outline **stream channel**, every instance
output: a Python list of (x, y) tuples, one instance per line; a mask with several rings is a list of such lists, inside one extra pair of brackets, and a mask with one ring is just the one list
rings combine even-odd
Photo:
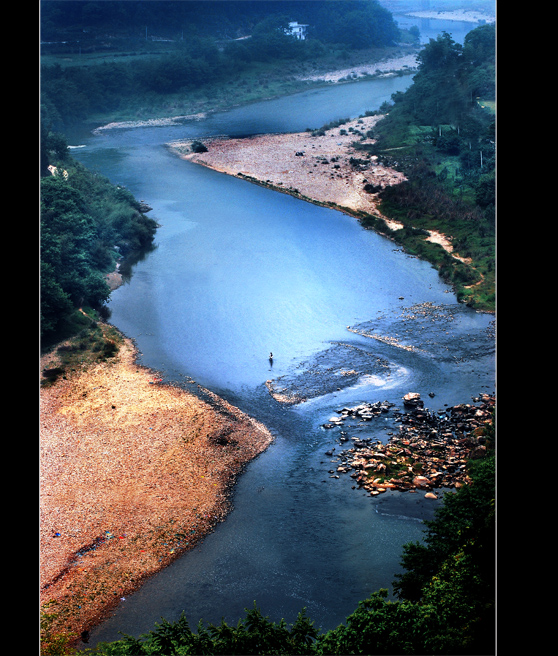
[[(333, 86), (241, 107), (176, 126), (107, 130), (83, 139), (73, 156), (148, 203), (159, 224), (155, 249), (134, 266), (131, 277), (110, 296), (111, 322), (139, 345), (141, 363), (164, 373), (164, 379), (196, 392), (198, 384), (211, 390), (268, 426), (275, 438), (273, 444), (247, 467), (235, 486), (232, 512), (206, 539), (125, 599), (111, 616), (92, 631), (89, 645), (121, 638), (121, 632), (139, 636), (163, 618), (176, 621), (183, 610), (193, 627), (198, 621), (235, 623), (254, 602), (273, 620), (293, 621), (302, 607), (323, 631), (343, 622), (361, 600), (382, 587), (391, 588), (405, 542), (421, 539), (424, 518), (431, 518), (438, 501), (424, 499), (424, 495), (389, 492), (374, 498), (356, 489), (348, 474), (332, 479), (335, 458), (324, 454), (334, 447), (339, 451), (340, 428), (324, 429), (322, 425), (342, 407), (388, 399), (396, 407), (372, 421), (352, 426), (348, 435), (385, 440), (399, 429), (392, 414), (407, 391), (419, 392), (430, 410), (468, 401), (479, 393), (495, 391), (494, 317), (462, 307), (431, 265), (402, 252), (393, 242), (363, 228), (352, 217), (180, 160), (164, 147), (170, 141), (220, 134), (236, 135), (297, 131), (378, 108), (391, 94), (412, 84), (411, 75)], [(276, 402), (265, 386), (268, 379), (288, 394), (299, 394), (308, 400), (293, 406)]]

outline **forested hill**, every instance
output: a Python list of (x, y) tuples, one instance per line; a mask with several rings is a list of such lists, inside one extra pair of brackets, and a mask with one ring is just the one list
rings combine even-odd
[(146, 208), (125, 189), (111, 184), (106, 178), (91, 172), (70, 157), (63, 137), (43, 129), (41, 136), (41, 222), (40, 229), (41, 249), (40, 276), (41, 334), (44, 347), (77, 330), (80, 317), (79, 308), (90, 308), (101, 311), (111, 292), (104, 275), (114, 270), (117, 263), (140, 253), (151, 246), (157, 226), (156, 221), (146, 216)]
[[(495, 25), (482, 25), (470, 31), (466, 36), (463, 45), (456, 43), (447, 32), (429, 42), (418, 54), (419, 70), (408, 90), (393, 95), (393, 104), (383, 109), (389, 114), (378, 123), (374, 132), (375, 145), (362, 148), (383, 161), (405, 172), (409, 180), (397, 186), (386, 188), (381, 194), (383, 213), (405, 224), (405, 247), (435, 264), (444, 278), (455, 286), (459, 299), (480, 309), (493, 310), (495, 302), (495, 166), (496, 162), (495, 125)], [(426, 240), (424, 230), (435, 230), (452, 237), (453, 250), (463, 259), (458, 260)]]
[(160, 0), (153, 2), (142, 0), (105, 0), (101, 2), (85, 2), (77, 0), (41, 0), (42, 42), (56, 42), (62, 34), (66, 39), (79, 39), (84, 49), (98, 47), (110, 37), (145, 39), (146, 31), (160, 38), (175, 39), (196, 35), (226, 40), (250, 35), (256, 26), (273, 17), (309, 25), (309, 36), (328, 43), (341, 43), (358, 48), (361, 39), (368, 37), (375, 45), (386, 45), (398, 37), (398, 31), (391, 13), (376, 0), (346, 0), (339, 2), (308, 0), (229, 0), (225, 2), (201, 0)]
[[(495, 101), (495, 23), (474, 28), (466, 35), (463, 46), (452, 39), (451, 35), (445, 32), (422, 49), (418, 56), (419, 69), (413, 80), (413, 84), (407, 91), (393, 94), (394, 107), (390, 109), (389, 118), (382, 123), (380, 134), (384, 148), (390, 142), (401, 141), (404, 131), (408, 131), (412, 125), (425, 125), (436, 127), (446, 125), (455, 130), (455, 145), (451, 150), (456, 150), (458, 141), (477, 140), (482, 132), (494, 120), (486, 113), (479, 110), (478, 99)], [(445, 150), (449, 148), (447, 138), (443, 141)]]

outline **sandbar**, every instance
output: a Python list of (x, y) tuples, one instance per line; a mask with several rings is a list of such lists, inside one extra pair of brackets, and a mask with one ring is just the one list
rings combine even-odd
[(352, 120), (332, 129), (324, 130), (324, 134), (313, 136), (311, 131), (285, 134), (265, 134), (244, 138), (213, 137), (201, 140), (208, 152), (192, 152), (192, 142), (176, 142), (169, 144), (170, 149), (184, 159), (230, 175), (246, 179), (320, 204), (327, 205), (351, 212), (361, 212), (378, 215), (377, 194), (365, 191), (365, 184), (379, 188), (400, 183), (406, 179), (403, 173), (380, 164), (376, 157), (355, 149), (353, 142), (374, 143), (366, 135), (383, 116), (375, 115)]
[[(377, 156), (357, 148), (356, 144), (374, 144), (373, 128), (385, 115), (377, 114), (350, 120), (332, 128), (294, 133), (263, 134), (239, 138), (219, 136), (195, 140), (205, 146), (206, 152), (193, 152), (193, 141), (178, 141), (167, 144), (170, 150), (183, 159), (302, 199), (306, 201), (336, 209), (359, 218), (372, 216), (383, 221), (387, 230), (378, 222), (375, 229), (388, 236), (405, 227), (402, 223), (381, 214), (379, 193), (386, 187), (400, 184), (408, 179), (403, 173), (379, 162)], [(434, 230), (428, 230), (427, 240), (439, 245), (455, 259), (465, 262), (471, 262), (454, 251), (451, 237)]]
[(463, 9), (457, 9), (459, 10), (445, 11), (419, 11), (406, 13), (407, 16), (410, 16), (423, 19), (432, 19), (476, 23), (492, 23), (496, 21), (495, 16), (479, 11)]
[(126, 339), (115, 357), (74, 372), (40, 391), (40, 603), (55, 602), (47, 611), (59, 614), (53, 631), (80, 634), (101, 621), (105, 615), (146, 579), (199, 542), (231, 510), (230, 489), (244, 466), (272, 443), (272, 436), (264, 426), (210, 392), (198, 387), (201, 395), (164, 383), (158, 374), (137, 364), (133, 342)]

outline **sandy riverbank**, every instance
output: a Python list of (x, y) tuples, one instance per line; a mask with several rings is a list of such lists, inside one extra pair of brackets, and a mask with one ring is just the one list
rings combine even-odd
[(374, 76), (391, 75), (401, 72), (411, 72), (417, 70), (418, 64), (416, 54), (410, 54), (399, 57), (396, 57), (373, 63), (358, 65), (348, 68), (340, 69), (324, 73), (318, 73), (299, 77), (300, 80), (334, 82), (338, 82), (342, 80), (353, 79), (357, 79), (363, 76)]
[(161, 384), (157, 375), (135, 363), (136, 351), (127, 339), (116, 357), (60, 380), (40, 391), (40, 600), (57, 602), (50, 610), (60, 614), (54, 630), (79, 634), (99, 622), (110, 608), (125, 601), (126, 595), (184, 551), (192, 547), (224, 518), (230, 507), (228, 491), (244, 465), (268, 447), (273, 437), (262, 425), (207, 391), (203, 393), (207, 402), (179, 388)]
[(445, 11), (424, 11), (410, 12), (405, 15), (423, 19), (436, 19), (440, 20), (479, 23), (483, 21), (487, 23), (492, 23), (496, 20), (494, 16), (478, 11), (473, 10), (459, 9), (461, 10)]
[[(168, 145), (172, 150), (185, 159), (227, 174), (248, 179), (323, 204), (330, 204), (356, 212), (377, 213), (376, 194), (365, 192), (364, 185), (369, 184), (382, 187), (399, 183), (406, 178), (402, 173), (378, 164), (374, 156), (367, 159), (366, 154), (355, 150), (352, 143), (368, 132), (381, 119), (379, 115), (356, 119), (330, 130), (321, 136), (312, 136), (310, 132), (259, 135), (249, 138), (210, 138), (201, 140), (208, 150), (202, 153), (192, 153), (190, 142), (176, 142)], [(366, 159), (366, 169), (351, 164), (351, 159)]]

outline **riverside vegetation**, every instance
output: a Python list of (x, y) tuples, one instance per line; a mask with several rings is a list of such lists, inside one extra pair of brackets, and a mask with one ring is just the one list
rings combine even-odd
[[(445, 33), (429, 43), (418, 55), (419, 68), (411, 86), (406, 92), (394, 94), (392, 105), (384, 108), (388, 113), (369, 136), (376, 140), (375, 144), (359, 146), (362, 153), (405, 173), (408, 181), (383, 189), (379, 195), (382, 214), (403, 224), (405, 228), (392, 235), (410, 252), (433, 263), (438, 269), (443, 279), (454, 285), (459, 300), (481, 310), (493, 311), (495, 306), (495, 117), (494, 113), (495, 87), (495, 25), (483, 25), (467, 33), (463, 47)], [(459, 261), (440, 247), (425, 240), (426, 229), (438, 231), (450, 237), (453, 246), (460, 256)], [(375, 218), (364, 218), (363, 224), (374, 226)]]
[(42, 347), (46, 348), (87, 327), (90, 322), (82, 317), (85, 311), (95, 311), (99, 317), (105, 315), (104, 304), (110, 296), (110, 288), (105, 276), (123, 262), (128, 264), (151, 247), (157, 226), (156, 221), (146, 216), (147, 207), (138, 201), (124, 188), (112, 185), (106, 178), (92, 173), (69, 156), (64, 138), (42, 129), (41, 138), (41, 260), (40, 264), (41, 292), (41, 329)]
[[(401, 38), (390, 16), (376, 3), (351, 2), (345, 21), (325, 13), (311, 21), (324, 32), (305, 42), (286, 41), (277, 31), (278, 17), (261, 5), (286, 7), (289, 3), (246, 3), (259, 6), (258, 18), (237, 12), (245, 3), (211, 3), (228, 7), (227, 17), (213, 15), (211, 35), (198, 23), (196, 38), (170, 47), (147, 41), (133, 53), (123, 26), (116, 42), (121, 45), (122, 63), (100, 35), (107, 23), (145, 29), (144, 12), (157, 3), (48, 3), (43, 4), (43, 38), (61, 28), (82, 36), (82, 44), (61, 45), (58, 54), (81, 54), (80, 65), (58, 63), (42, 67), (41, 196), (41, 320), (42, 348), (51, 348), (70, 334), (83, 336), (93, 327), (93, 357), (111, 357), (118, 335), (101, 331), (91, 317), (102, 316), (110, 291), (105, 275), (150, 247), (158, 224), (146, 216), (147, 209), (128, 192), (89, 172), (68, 155), (66, 138), (58, 134), (80, 121), (145, 117), (154, 107), (159, 115), (174, 115), (184, 109), (205, 110), (213, 89), (224, 89), (217, 102), (230, 103), (239, 87), (245, 88), (244, 100), (301, 89), (291, 72), (302, 62), (306, 68), (338, 58), (358, 58), (363, 44), (350, 41), (363, 31), (349, 28), (352, 23), (385, 26), (373, 44), (371, 27), (366, 44), (384, 48)], [(163, 621), (141, 638), (130, 637), (81, 652), (92, 654), (269, 654), (425, 653), (456, 654), (493, 653), (495, 612), (494, 568), (495, 470), (494, 421), (485, 430), (486, 457), (466, 465), (470, 483), (445, 497), (433, 521), (426, 522), (424, 542), (405, 544), (401, 561), (405, 572), (394, 584), (397, 600), (390, 600), (386, 589), (371, 594), (339, 627), (322, 634), (303, 610), (294, 624), (272, 622), (254, 605), (236, 625), (199, 625), (192, 631), (185, 616), (174, 623)], [(483, 26), (469, 33), (462, 47), (444, 34), (419, 53), (420, 69), (409, 91), (395, 96), (387, 117), (374, 128), (375, 145), (362, 146), (363, 159), (369, 154), (406, 173), (407, 182), (381, 191), (382, 213), (406, 225), (397, 236), (407, 250), (436, 264), (443, 276), (456, 285), (459, 299), (481, 309), (494, 309), (494, 208), (495, 204), (494, 83), (494, 26)], [(43, 654), (65, 654), (70, 650), (66, 637), (51, 632), (55, 613), (46, 608), (41, 621)], [(423, 240), (425, 227), (450, 235), (464, 262), (455, 262), (440, 248)], [(278, 75), (275, 89), (263, 89), (262, 73), (280, 69), (290, 67), (290, 76)], [(302, 12), (322, 3), (297, 2), (297, 20), (311, 22)], [(379, 12), (371, 23), (365, 5)], [(375, 217), (363, 217), (363, 222), (373, 228)], [(217, 33), (228, 41), (226, 48), (214, 37)], [(248, 84), (258, 85), (257, 94), (248, 93)], [(195, 12), (194, 2), (168, 4), (188, 6)], [(253, 39), (232, 41), (250, 32)], [(324, 3), (331, 12), (337, 3)], [(241, 71), (233, 81), (231, 69)]]
[[(51, 0), (42, 6), (42, 113), (56, 129), (63, 132), (78, 122), (102, 122), (108, 120), (133, 120), (194, 114), (303, 90), (318, 83), (301, 79), (306, 75), (383, 59), (416, 50), (416, 35), (398, 28), (391, 14), (376, 1), (352, 0), (340, 3), (306, 1), (254, 2), (166, 2), (161, 12), (161, 3), (131, 2), (105, 2), (97, 4)], [(289, 20), (309, 25), (307, 39), (299, 40), (285, 33)]]

